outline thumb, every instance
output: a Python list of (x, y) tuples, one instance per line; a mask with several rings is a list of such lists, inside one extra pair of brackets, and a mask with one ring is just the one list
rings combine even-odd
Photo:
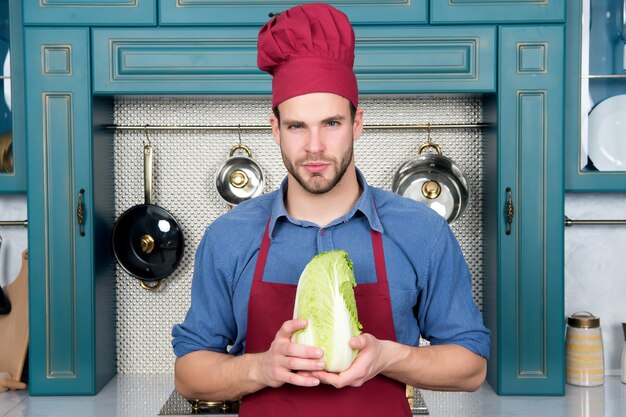
[(367, 344), (367, 336), (364, 334), (356, 336), (355, 336), (350, 339), (350, 347), (354, 349), (364, 349)]

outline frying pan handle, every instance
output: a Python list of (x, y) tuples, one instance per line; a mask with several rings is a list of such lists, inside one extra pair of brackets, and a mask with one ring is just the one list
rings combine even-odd
[(144, 185), (145, 199), (145, 203), (151, 205), (152, 203), (152, 188), (153, 166), (153, 149), (150, 144), (144, 146)]

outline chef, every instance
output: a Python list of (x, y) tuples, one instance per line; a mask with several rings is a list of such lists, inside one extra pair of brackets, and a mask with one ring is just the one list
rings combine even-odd
[[(363, 129), (363, 109), (358, 107), (357, 81), (353, 71), (355, 35), (346, 15), (329, 5), (313, 3), (294, 7), (271, 19), (258, 33), (258, 66), (272, 75), (272, 113), (270, 120), (274, 140), (278, 145), (288, 174), (278, 190), (242, 203), (209, 225), (196, 253), (191, 305), (183, 323), (173, 326), (173, 346), (176, 356), (175, 387), (186, 399), (227, 400), (242, 398), (240, 416), (411, 416), (405, 396), (405, 384), (436, 390), (475, 390), (484, 382), (490, 335), (473, 300), (469, 270), (454, 236), (444, 219), (425, 205), (369, 185), (354, 161), (353, 146)], [(363, 333), (349, 342), (360, 353), (350, 367), (341, 373), (324, 372), (324, 352), (319, 348), (290, 342), (293, 333), (308, 326), (304, 319), (292, 319), (297, 282), (307, 262), (322, 251), (345, 249), (353, 261), (356, 280), (355, 296)], [(420, 348), (420, 336), (431, 342)]]

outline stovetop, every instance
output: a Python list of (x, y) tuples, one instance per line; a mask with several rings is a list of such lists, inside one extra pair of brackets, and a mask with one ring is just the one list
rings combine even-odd
[[(224, 402), (213, 402), (189, 401), (183, 398), (181, 394), (174, 390), (167, 401), (160, 410), (159, 415), (183, 415), (206, 414), (217, 414), (225, 416), (237, 416), (239, 409), (239, 401), (233, 402), (228, 401)], [(413, 389), (410, 386), (407, 390), (408, 399), (413, 415), (428, 415), (429, 413), (421, 393), (418, 389)]]
[(223, 401), (216, 402), (192, 401), (186, 400), (181, 394), (174, 390), (167, 401), (160, 410), (159, 415), (183, 415), (206, 414), (215, 414), (237, 416), (239, 409), (239, 402)]

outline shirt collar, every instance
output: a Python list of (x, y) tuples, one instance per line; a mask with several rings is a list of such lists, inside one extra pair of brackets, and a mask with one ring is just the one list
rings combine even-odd
[[(372, 229), (382, 233), (384, 230), (377, 211), (374, 199), (374, 195), (372, 187), (368, 185), (364, 176), (360, 170), (356, 167), (357, 179), (363, 191), (353, 208), (343, 216), (332, 222), (329, 226), (349, 220), (358, 212), (362, 213), (367, 219)], [(279, 220), (286, 220), (296, 224), (303, 224), (305, 223), (292, 218), (287, 213), (284, 203), (284, 197), (286, 193), (288, 184), (286, 176), (281, 183), (272, 206), (272, 213), (269, 226), (269, 236), (273, 237), (275, 228)]]

